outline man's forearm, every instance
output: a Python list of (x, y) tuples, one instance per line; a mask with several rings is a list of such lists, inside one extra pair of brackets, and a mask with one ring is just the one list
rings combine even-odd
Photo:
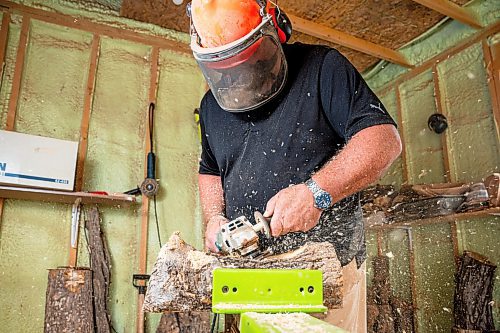
[(328, 162), (317, 172), (312, 177), (318, 184), (322, 188), (331, 194), (334, 203), (342, 199), (363, 189), (370, 184), (379, 179), (401, 152), (401, 142), (398, 133), (394, 126), (390, 125), (379, 125), (364, 129), (351, 138), (343, 150)]
[(223, 193), (221, 178), (218, 176), (199, 174), (198, 180), (199, 184), (200, 197), (202, 209), (204, 224), (205, 224), (213, 217), (217, 215), (224, 215), (224, 211), (225, 209)]

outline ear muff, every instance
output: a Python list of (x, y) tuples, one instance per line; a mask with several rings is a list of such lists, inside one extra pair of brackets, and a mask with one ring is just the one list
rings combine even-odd
[(286, 14), (278, 7), (269, 8), (269, 12), (272, 16), (274, 25), (277, 30), (280, 41), (283, 44), (287, 42), (290, 38), (292, 33), (292, 24), (290, 20)]

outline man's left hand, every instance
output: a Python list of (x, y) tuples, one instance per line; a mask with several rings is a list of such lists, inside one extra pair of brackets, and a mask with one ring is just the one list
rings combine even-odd
[(267, 202), (266, 210), (263, 215), (268, 218), (271, 217), (270, 225), (272, 236), (277, 237), (292, 232), (296, 232), (300, 231), (305, 232), (316, 226), (319, 221), (322, 211), (314, 206), (314, 199), (312, 194), (305, 184), (297, 184), (281, 190)]

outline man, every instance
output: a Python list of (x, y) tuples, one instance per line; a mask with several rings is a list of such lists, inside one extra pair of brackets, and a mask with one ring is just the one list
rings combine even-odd
[(191, 9), (193, 53), (211, 89), (201, 101), (200, 121), (202, 133), (202, 151), (199, 174), (199, 189), (206, 228), (205, 243), (207, 249), (216, 252), (215, 237), (222, 225), (241, 215), (252, 217), (254, 211), (264, 211), (264, 216), (269, 217), (273, 239), (270, 245), (276, 253), (292, 250), (309, 241), (330, 241), (335, 247), (344, 272), (344, 308), (330, 312), (326, 321), (353, 332), (366, 332), (365, 245), (363, 224), (358, 192), (379, 178), (401, 152), (401, 142), (393, 121), (383, 106), (348, 60), (335, 50), (327, 47), (300, 44), (284, 45), (290, 31), (286, 16), (277, 9), (270, 9), (265, 1), (193, 0)]

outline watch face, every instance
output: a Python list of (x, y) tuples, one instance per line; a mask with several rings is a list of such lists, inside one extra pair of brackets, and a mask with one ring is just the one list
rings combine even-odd
[(330, 207), (332, 202), (331, 196), (326, 192), (320, 192), (315, 198), (315, 202), (316, 206), (320, 209), (326, 209)]

